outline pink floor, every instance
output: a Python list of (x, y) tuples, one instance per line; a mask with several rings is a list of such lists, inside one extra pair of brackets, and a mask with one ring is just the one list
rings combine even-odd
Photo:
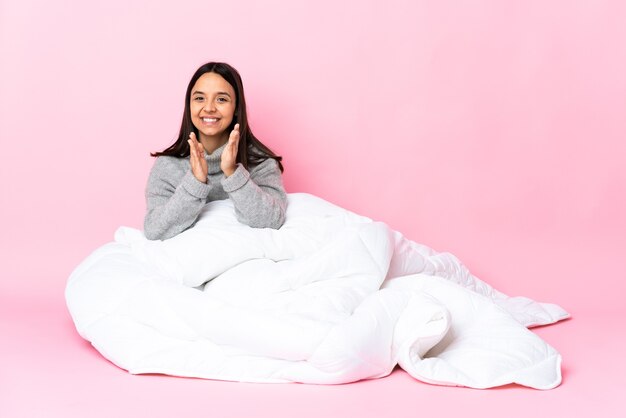
[(333, 386), (293, 384), (254, 384), (203, 380), (154, 375), (133, 376), (111, 364), (76, 333), (60, 289), (56, 298), (3, 294), (0, 298), (0, 357), (2, 364), (0, 375), (0, 417), (163, 417), (186, 416), (239, 417), (285, 416), (398, 417), (421, 416), (426, 413), (438, 417), (453, 416), (560, 417), (579, 416), (610, 417), (624, 416), (623, 397), (625, 392), (626, 352), (626, 337), (621, 314), (572, 311), (573, 318), (559, 324), (535, 329), (538, 334), (560, 351), (564, 359), (562, 385), (554, 390), (540, 391), (512, 385), (496, 389), (482, 390), (433, 386), (415, 380), (399, 368), (383, 379)]

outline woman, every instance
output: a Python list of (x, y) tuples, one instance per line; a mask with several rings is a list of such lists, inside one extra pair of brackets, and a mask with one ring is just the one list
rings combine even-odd
[(193, 226), (205, 202), (229, 198), (233, 201), (236, 215), (240, 222), (256, 228), (279, 228), (285, 221), (286, 197), (281, 176), (283, 169), (281, 159), (254, 136), (248, 124), (243, 86), (239, 73), (226, 63), (211, 62), (200, 67), (191, 78), (186, 92), (184, 113), (179, 135), (175, 143), (163, 151), (150, 154), (157, 158), (150, 174), (146, 189), (147, 211), (144, 222), (144, 233), (148, 239), (168, 239)]

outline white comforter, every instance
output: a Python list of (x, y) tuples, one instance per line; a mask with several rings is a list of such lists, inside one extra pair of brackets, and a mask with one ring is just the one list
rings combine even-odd
[(559, 353), (525, 327), (556, 322), (569, 316), (557, 305), (538, 303), (526, 298), (510, 298), (471, 275), (458, 259), (448, 253), (442, 253), (408, 240), (388, 227), (307, 194), (290, 194), (286, 224), (279, 230), (249, 228), (236, 221), (230, 200), (208, 203), (195, 227), (167, 241), (147, 241), (140, 230), (122, 227), (116, 232), (115, 241), (99, 248), (77, 267), (68, 280), (65, 297), (78, 332), (109, 360), (132, 373), (153, 373), (250, 382), (294, 382), (334, 384), (387, 376), (397, 364), (418, 380), (438, 384), (485, 388), (514, 383), (540, 389), (554, 388), (561, 380)]

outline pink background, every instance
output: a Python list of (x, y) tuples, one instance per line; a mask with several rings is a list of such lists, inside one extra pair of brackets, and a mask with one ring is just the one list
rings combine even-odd
[(210, 60), (229, 61), (243, 75), (252, 127), (259, 138), (284, 157), (286, 190), (312, 193), (357, 212), (385, 222), (412, 239), (458, 256), (474, 273), (506, 293), (559, 303), (575, 316), (623, 313), (626, 236), (626, 75), (626, 3), (619, 1), (507, 1), (323, 0), (303, 2), (269, 1), (180, 1), (169, 4), (145, 0), (78, 1), (0, 0), (0, 161), (2, 212), (0, 297), (4, 327), (16, 326), (13, 318), (44, 313), (60, 316), (69, 346), (79, 344), (63, 306), (63, 290), (70, 271), (95, 248), (109, 241), (118, 225), (141, 227), (145, 208), (143, 192), (152, 161), (148, 153), (170, 145), (178, 131), (187, 81), (198, 66)]

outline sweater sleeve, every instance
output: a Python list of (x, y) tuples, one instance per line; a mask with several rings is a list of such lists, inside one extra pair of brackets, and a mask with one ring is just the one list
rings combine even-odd
[(158, 157), (150, 173), (146, 189), (146, 197), (147, 211), (144, 221), (144, 234), (149, 240), (165, 239), (170, 238), (189, 228), (196, 220), (205, 203), (212, 186), (198, 181), (189, 169), (180, 180), (180, 169), (168, 159), (176, 157)]
[(287, 198), (282, 181), (281, 172), (277, 162), (271, 157), (247, 171), (240, 163), (232, 176), (222, 178), (221, 183), (224, 190), (233, 202), (237, 218), (240, 222), (255, 228), (270, 228), (277, 229), (281, 227), (285, 221)]

